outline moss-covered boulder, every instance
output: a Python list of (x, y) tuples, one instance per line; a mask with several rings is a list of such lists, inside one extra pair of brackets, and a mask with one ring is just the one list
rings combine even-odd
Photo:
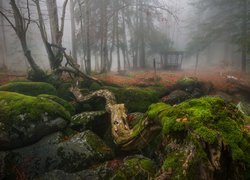
[(70, 123), (71, 128), (76, 130), (79, 131), (91, 130), (92, 131), (101, 137), (103, 137), (105, 133), (110, 126), (110, 118), (107, 112), (105, 111), (94, 111), (92, 112), (85, 112), (72, 116), (71, 125)]
[[(63, 133), (56, 133), (51, 135), (44, 138), (38, 142), (30, 146), (23, 148), (4, 153), (4, 159), (3, 157), (4, 165), (3, 167), (4, 177), (1, 178), (12, 179), (16, 179), (20, 174), (24, 174), (26, 179), (34, 179), (35, 177), (54, 170), (61, 170), (67, 173), (72, 173), (80, 171), (87, 169), (94, 164), (104, 162), (105, 160), (109, 160), (113, 157), (113, 153), (111, 149), (96, 135), (90, 131), (86, 131), (81, 133), (76, 134), (71, 137), (66, 137), (61, 134)], [(64, 179), (68, 176), (66, 176), (62, 179)]]
[(138, 155), (134, 155), (136, 156), (130, 156), (125, 158), (123, 161), (122, 165), (115, 171), (113, 177), (112, 175), (111, 179), (116, 180), (139, 179), (143, 180), (144, 179), (148, 179), (153, 178), (156, 171), (156, 167), (155, 163), (151, 160), (145, 157)]
[(126, 108), (128, 109), (128, 112), (145, 112), (152, 103), (154, 103), (158, 102), (162, 94), (162, 90), (161, 89), (145, 88), (124, 88), (116, 90), (113, 91), (111, 90), (115, 95), (118, 103), (124, 103)]
[(85, 170), (74, 173), (67, 173), (63, 171), (55, 170), (45, 174), (41, 176), (37, 179), (44, 180), (51, 179), (51, 178), (55, 180), (66, 179), (72, 180), (77, 179), (81, 180), (90, 179), (90, 180), (95, 179), (104, 179), (121, 180), (136, 179), (141, 180), (153, 178), (154, 174), (156, 171), (156, 167), (155, 163), (151, 160), (145, 157), (139, 155), (135, 155), (133, 156), (125, 157), (124, 159), (114, 160), (108, 161), (104, 163)]
[(161, 175), (170, 175), (171, 179), (245, 179), (249, 178), (246, 174), (249, 170), (250, 146), (249, 135), (243, 128), (244, 122), (245, 120), (243, 114), (237, 109), (235, 105), (226, 102), (219, 98), (205, 97), (203, 98), (190, 100), (173, 107), (162, 103), (151, 105), (147, 114), (151, 118), (159, 119), (162, 123), (163, 127), (162, 134), (163, 136), (157, 150), (163, 154), (163, 160)]
[(190, 94), (185, 91), (181, 90), (176, 90), (172, 92), (167, 96), (166, 96), (163, 98), (162, 99), (163, 102), (173, 105), (176, 104), (178, 104), (190, 98), (191, 96)]
[(20, 147), (35, 142), (44, 136), (64, 128), (68, 124), (70, 120), (70, 114), (64, 107), (57, 103), (46, 98), (28, 96), (16, 93), (0, 91), (0, 150), (6, 149), (10, 149)]
[(193, 78), (187, 77), (185, 77), (177, 81), (175, 85), (173, 87), (174, 89), (183, 90), (191, 93), (194, 89), (199, 88), (201, 88), (201, 83), (197, 80)]
[(74, 105), (72, 105), (68, 102), (56, 96), (46, 94), (42, 94), (37, 97), (42, 98), (43, 98), (56, 102), (62, 106), (69, 112), (70, 112), (71, 115), (74, 115), (75, 114), (75, 110), (73, 106)]
[(15, 92), (26, 95), (35, 96), (42, 94), (56, 95), (56, 91), (55, 87), (47, 83), (41, 82), (13, 82), (8, 84), (0, 86), (0, 91), (4, 91)]

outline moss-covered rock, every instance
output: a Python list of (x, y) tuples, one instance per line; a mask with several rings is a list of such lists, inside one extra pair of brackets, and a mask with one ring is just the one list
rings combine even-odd
[(191, 93), (195, 88), (200, 88), (201, 86), (200, 82), (197, 80), (193, 78), (185, 77), (177, 81), (175, 85), (174, 84), (174, 89), (183, 90)]
[(15, 92), (26, 95), (35, 96), (42, 94), (56, 95), (56, 89), (51, 85), (47, 83), (41, 82), (14, 82), (1, 86), (0, 87), (0, 91), (4, 91)]
[(38, 140), (42, 137), (58, 130), (62, 129), (69, 123), (70, 119), (70, 114), (64, 107), (57, 103), (53, 101), (49, 100), (45, 98), (28, 96), (16, 93), (0, 91), (0, 145), (1, 143), (0, 149), (9, 149), (23, 146), (28, 144), (33, 143)]
[(84, 131), (86, 132), (79, 133), (70, 138), (65, 137), (60, 133), (56, 133), (51, 135), (44, 138), (38, 142), (30, 146), (24, 148), (18, 149), (5, 153), (3, 160), (4, 160), (4, 175), (7, 180), (11, 177), (15, 180), (18, 176), (20, 171), (25, 174), (26, 179), (33, 179), (37, 176), (53, 170), (62, 170), (65, 172), (71, 173), (81, 171), (88, 168), (92, 165), (96, 163), (100, 163), (106, 160), (110, 160), (113, 156), (113, 151), (96, 135), (90, 131)]
[(128, 109), (128, 112), (145, 112), (152, 103), (155, 103), (159, 101), (159, 99), (162, 94), (162, 92), (157, 89), (158, 90), (156, 90), (149, 88), (148, 89), (146, 88), (123, 88), (115, 91), (113, 91), (117, 99), (118, 103), (124, 103), (126, 108)]
[(130, 179), (149, 179), (153, 177), (156, 171), (156, 166), (153, 161), (149, 159), (142, 156), (136, 155), (134, 156), (126, 157), (123, 161), (123, 163), (115, 172), (111, 179), (116, 180), (125, 179), (123, 180)]
[(162, 132), (164, 136), (160, 149), (165, 156), (165, 159), (162, 167), (164, 171), (171, 171), (171, 179), (207, 179), (211, 178), (220, 179), (232, 179), (243, 176), (243, 166), (248, 167), (250, 163), (245, 160), (250, 158), (246, 151), (249, 151), (249, 142), (246, 137), (246, 133), (242, 130), (244, 123), (244, 116), (233, 104), (227, 103), (219, 98), (205, 97), (203, 98), (190, 100), (173, 107), (162, 103), (151, 105), (147, 114), (150, 118), (154, 118), (158, 119), (162, 122), (163, 128)]
[(62, 106), (69, 112), (70, 112), (71, 115), (74, 115), (75, 114), (75, 110), (73, 106), (68, 102), (56, 96), (46, 94), (42, 94), (37, 97), (41, 98), (45, 98), (50, 100), (56, 102)]
[(56, 89), (57, 91), (57, 96), (67, 101), (72, 101), (74, 99), (74, 95), (72, 93), (69, 89), (71, 88), (72, 84), (70, 83), (62, 83), (58, 85)]
[(105, 133), (110, 126), (110, 122), (109, 117), (106, 111), (94, 111), (92, 112), (85, 112), (72, 116), (71, 125), (70, 123), (71, 128), (72, 128), (79, 131), (91, 130), (92, 131), (101, 137), (103, 137)]

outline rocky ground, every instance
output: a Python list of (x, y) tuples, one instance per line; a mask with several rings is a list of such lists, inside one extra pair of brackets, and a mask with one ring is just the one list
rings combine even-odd
[(71, 83), (66, 77), (63, 81), (56, 81), (52, 78), (48, 78), (47, 82), (29, 82), (25, 77), (12, 75), (1, 78), (0, 99), (0, 179), (161, 179), (250, 179), (250, 135), (249, 131), (250, 117), (250, 104), (248, 75), (221, 72), (209, 74), (198, 72), (197, 76), (193, 79), (193, 72), (185, 71), (176, 73), (158, 72), (156, 77), (153, 72), (132, 72), (121, 75), (97, 75), (96, 77), (102, 80), (101, 84), (94, 82), (80, 82), (81, 95), (85, 96), (99, 90), (106, 90), (114, 94), (118, 104), (122, 104), (127, 108), (127, 112), (119, 121), (128, 123), (128, 128), (133, 130), (128, 139), (121, 139), (120, 143), (114, 141), (114, 131), (123, 138), (126, 131), (119, 131), (119, 125), (111, 123), (111, 118), (116, 116), (116, 112), (108, 112), (104, 99), (95, 97), (83, 102), (79, 102), (70, 91)]

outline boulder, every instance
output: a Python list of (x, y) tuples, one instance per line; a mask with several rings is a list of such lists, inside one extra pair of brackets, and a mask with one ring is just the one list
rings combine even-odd
[(74, 115), (75, 113), (75, 108), (68, 102), (56, 96), (46, 94), (42, 94), (37, 97), (44, 98), (45, 98), (52, 101), (56, 102), (62, 106), (69, 112), (70, 112), (71, 115)]
[(56, 95), (57, 93), (55, 87), (50, 84), (42, 82), (11, 82), (11, 83), (0, 86), (0, 91), (4, 91), (15, 92), (26, 95), (35, 96), (42, 94)]
[(237, 106), (240, 111), (244, 114), (248, 116), (250, 116), (250, 103), (244, 102), (239, 102)]
[(220, 91), (216, 93), (215, 96), (216, 97), (222, 98), (224, 101), (228, 102), (232, 102), (233, 101), (233, 97), (230, 95), (224, 92)]
[(76, 130), (81, 131), (90, 130), (94, 132), (101, 137), (102, 137), (110, 126), (110, 122), (109, 117), (106, 111), (94, 111), (90, 112), (85, 112), (72, 116), (71, 125), (70, 123), (71, 128)]
[(11, 151), (5, 153), (4, 160), (5, 164), (3, 172), (5, 172), (4, 179), (12, 178), (17, 179), (20, 173), (24, 174), (27, 179), (33, 179), (37, 176), (41, 175), (54, 170), (61, 170), (67, 173), (71, 173), (81, 171), (88, 168), (94, 164), (103, 162), (112, 158), (113, 154), (112, 150), (96, 135), (90, 131), (86, 131), (81, 133), (75, 134), (74, 136), (65, 138), (61, 133), (56, 133), (46, 137), (41, 140), (33, 145)]
[(177, 81), (175, 85), (173, 87), (174, 90), (181, 90), (191, 93), (194, 89), (199, 88), (201, 88), (201, 83), (197, 80), (193, 78), (187, 77), (185, 77)]
[(167, 96), (163, 97), (162, 100), (164, 102), (172, 105), (181, 103), (182, 102), (190, 98), (191, 96), (190, 94), (185, 91), (181, 90), (176, 90), (172, 92)]
[(70, 120), (70, 115), (68, 111), (64, 107), (57, 103), (53, 101), (46, 98), (28, 96), (16, 93), (0, 91), (0, 150), (3, 150), (16, 148), (31, 144), (37, 141), (44, 136), (62, 129), (66, 127)]
[(59, 170), (55, 170), (47, 173), (38, 177), (38, 178), (35, 179), (41, 180), (45, 180), (50, 179), (59, 180), (64, 179), (73, 180), (77, 179), (82, 180), (105, 179), (146, 179), (153, 178), (154, 174), (156, 171), (156, 167), (155, 163), (151, 160), (145, 157), (138, 155), (133, 155), (135, 156), (130, 156), (126, 157), (123, 159), (119, 160), (115, 160), (109, 161), (94, 168), (81, 171), (74, 173), (67, 173), (63, 171)]
[(133, 156), (129, 156), (124, 159), (122, 164), (114, 173), (111, 178), (112, 179), (149, 179), (153, 178), (156, 171), (156, 166), (154, 162), (148, 158), (145, 157), (140, 155), (135, 155)]
[(151, 118), (159, 119), (162, 124), (162, 136), (154, 151), (157, 152), (159, 158), (157, 161), (163, 166), (156, 176), (160, 179), (203, 179), (207, 180), (214, 179), (248, 179), (250, 170), (250, 134), (244, 130), (244, 124), (245, 118), (242, 113), (238, 110), (236, 106), (230, 103), (226, 102), (220, 98), (206, 97), (198, 99), (193, 99), (182, 103), (173, 107), (164, 103), (152, 104), (146, 114)]

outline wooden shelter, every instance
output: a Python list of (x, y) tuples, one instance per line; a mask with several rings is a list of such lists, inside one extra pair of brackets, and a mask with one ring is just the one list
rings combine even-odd
[(161, 61), (161, 67), (165, 70), (179, 70), (181, 69), (184, 56), (184, 52), (182, 51), (167, 51), (169, 52), (165, 52), (162, 56)]

